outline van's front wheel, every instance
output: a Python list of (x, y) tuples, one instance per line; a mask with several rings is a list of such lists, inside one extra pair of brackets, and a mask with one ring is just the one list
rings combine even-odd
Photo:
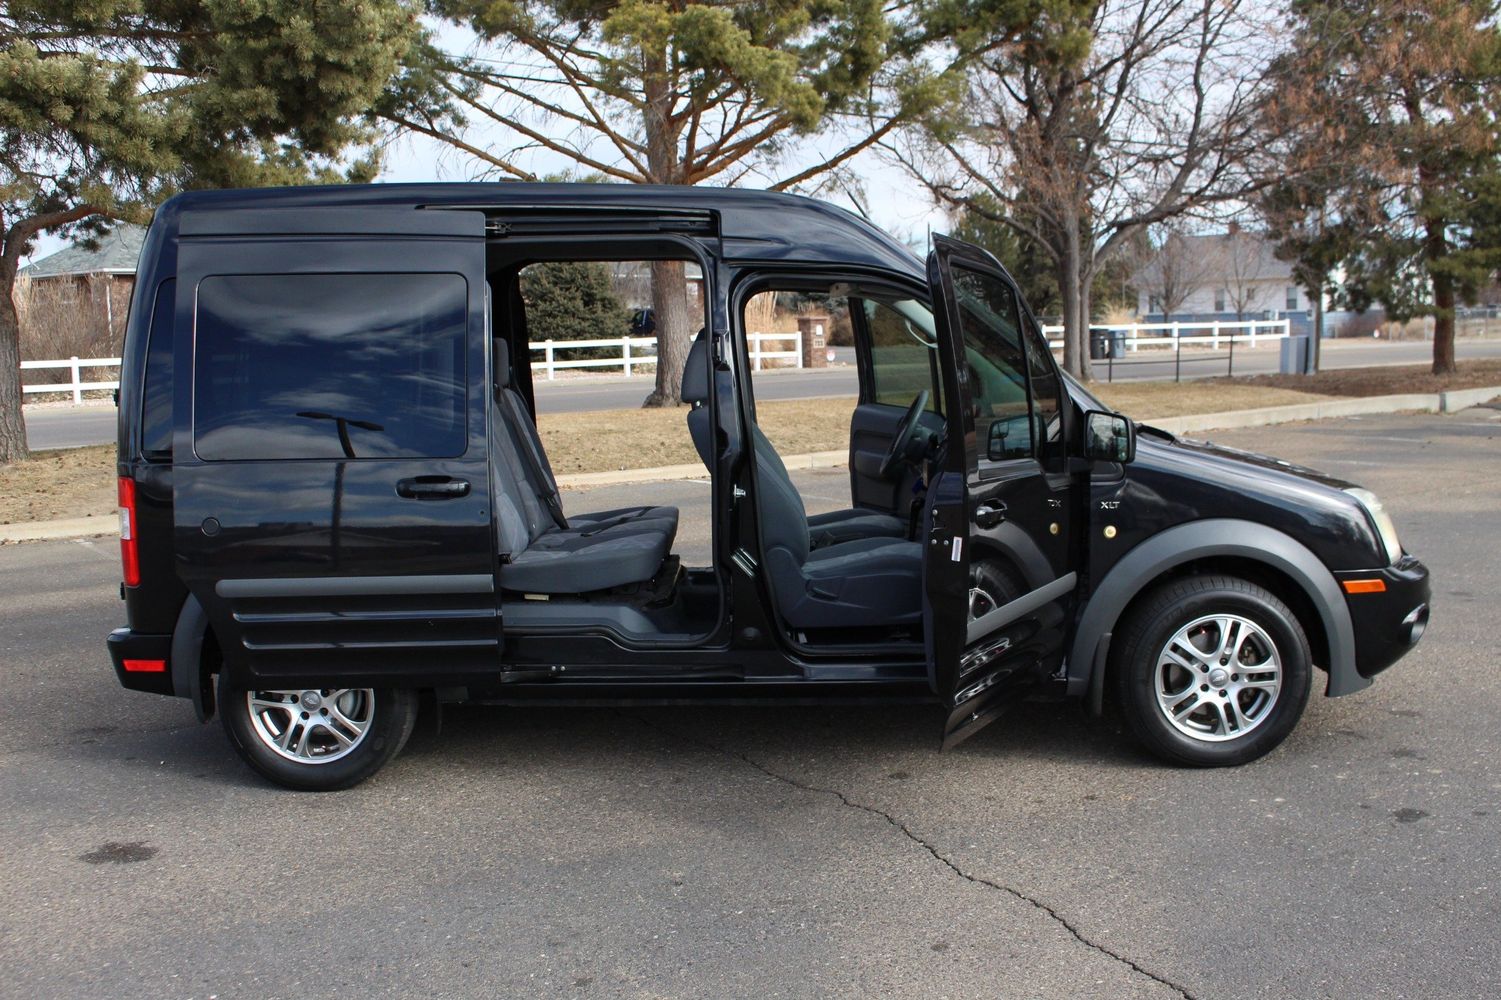
[(1176, 763), (1200, 766), (1236, 765), (1256, 759), (1279, 745), (1300, 719), (1311, 689), (1311, 659), (1308, 641), (1299, 621), (1285, 604), (1265, 589), (1238, 577), (1200, 576), (1172, 582), (1147, 596), (1118, 631), (1112, 658), (1117, 694), (1127, 720), (1137, 737), (1158, 755)]
[(251, 767), (269, 779), (288, 788), (312, 791), (331, 791), (349, 788), (370, 777), (401, 750), (414, 728), (418, 706), (416, 692), (396, 689), (232, 689), (221, 673), (219, 687), (219, 707), (230, 742)]

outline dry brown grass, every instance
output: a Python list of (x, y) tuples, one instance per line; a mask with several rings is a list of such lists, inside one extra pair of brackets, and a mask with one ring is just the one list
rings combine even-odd
[[(606, 471), (697, 463), (699, 458), (686, 428), (687, 407), (669, 409), (613, 410), (540, 415), (539, 430), (552, 466), (557, 474)], [(847, 448), (850, 418), (855, 402), (853, 397), (765, 402), (758, 406), (759, 424), (781, 453), (791, 454)]]
[(15, 523), (99, 515), (107, 516), (116, 505), (115, 446), (105, 446), (38, 452), (25, 462), (0, 466), (0, 523)]
[(1279, 387), (1246, 385), (1238, 380), (1193, 380), (1180, 383), (1164, 382), (1099, 383), (1090, 385), (1091, 391), (1112, 408), (1138, 419), (1166, 418), (1186, 415), (1315, 402), (1329, 397), (1313, 393)]
[[(1258, 386), (1306, 386), (1308, 391), (1335, 396), (1356, 397), (1408, 393), (1431, 393), (1501, 385), (1501, 359), (1481, 359), (1458, 363), (1456, 373), (1443, 376), (1432, 375), (1429, 365), (1400, 366), (1342, 369), (1320, 372), (1311, 376), (1283, 375), (1261, 375), (1235, 379), (1234, 382)], [(1216, 378), (1215, 383), (1223, 384), (1229, 380)]]

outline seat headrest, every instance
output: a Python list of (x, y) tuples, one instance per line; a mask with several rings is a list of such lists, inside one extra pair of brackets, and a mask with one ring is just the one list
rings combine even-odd
[(709, 396), (710, 361), (709, 350), (709, 341), (706, 329), (701, 329), (692, 344), (685, 363), (681, 389), (681, 397), (684, 402), (694, 405), (707, 403)]
[(493, 342), (494, 346), (493, 351), (494, 377), (496, 388), (507, 388), (512, 385), (513, 375), (510, 358), (509, 343), (497, 337)]

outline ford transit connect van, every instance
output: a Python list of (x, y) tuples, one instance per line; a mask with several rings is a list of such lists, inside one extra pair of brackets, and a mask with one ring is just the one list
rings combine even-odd
[[(219, 713), (235, 748), (262, 775), (296, 789), (343, 789), (376, 772), (408, 739), (421, 698), (485, 703), (888, 699), (941, 706), (943, 747), (965, 740), (1022, 698), (1076, 698), (1097, 713), (1110, 696), (1146, 746), (1177, 765), (1236, 765), (1272, 750), (1295, 725), (1317, 680), (1330, 697), (1357, 693), (1417, 642), (1428, 622), (1429, 577), (1370, 492), (1285, 462), (1187, 441), (1112, 413), (1059, 369), (1013, 280), (983, 249), (938, 237), (926, 262), (863, 220), (815, 200), (756, 191), (599, 185), (445, 184), (202, 192), (180, 195), (160, 207), (144, 244), (123, 354), (118, 443), (125, 626), (107, 638), (123, 686), (188, 699), (201, 721)], [(692, 275), (691, 344), (682, 368), (681, 433), (704, 463), (703, 555), (684, 560), (679, 506), (640, 505), (592, 511), (564, 499), (535, 421), (532, 348), (540, 318), (522, 283), (539, 263), (623, 260)], [(761, 293), (836, 296), (847, 311), (859, 388), (850, 416), (847, 501), (816, 515), (758, 420), (746, 303)]]

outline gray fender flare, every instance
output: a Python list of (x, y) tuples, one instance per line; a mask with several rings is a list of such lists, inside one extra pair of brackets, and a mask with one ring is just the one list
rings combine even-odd
[(1337, 697), (1360, 691), (1372, 683), (1356, 670), (1353, 627), (1349, 611), (1335, 577), (1312, 551), (1287, 534), (1261, 524), (1233, 519), (1204, 519), (1170, 528), (1133, 547), (1099, 582), (1082, 610), (1068, 658), (1068, 693), (1077, 696), (1099, 688), (1105, 662), (1098, 649), (1101, 639), (1114, 631), (1122, 611), (1141, 589), (1162, 573), (1183, 564), (1206, 558), (1232, 556), (1263, 563), (1297, 581), (1320, 617), (1329, 646), (1327, 697)]
[(197, 598), (190, 594), (186, 599), (174, 628), (170, 656), (173, 692), (177, 696), (189, 699), (193, 705), (198, 721), (205, 722), (212, 716), (214, 709), (210, 687), (206, 682), (202, 653), (205, 638), (209, 623), (207, 614)]

